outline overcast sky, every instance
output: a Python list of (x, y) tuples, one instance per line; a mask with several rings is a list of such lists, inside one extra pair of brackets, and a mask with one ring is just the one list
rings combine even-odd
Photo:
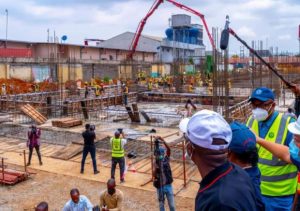
[[(139, 22), (145, 15), (155, 0), (9, 0), (0, 0), (0, 38), (5, 39), (5, 34), (6, 16), (5, 9), (8, 9), (8, 39), (31, 41), (47, 41), (47, 29), (49, 28), (52, 35), (55, 29), (57, 37), (64, 35), (68, 36), (68, 43), (82, 44), (85, 38), (92, 38), (107, 39), (117, 35), (126, 31), (134, 32)], [(244, 39), (248, 42), (252, 40), (262, 40), (264, 43), (264, 47), (278, 46), (279, 51), (299, 52), (298, 29), (300, 22), (300, 0), (176, 0), (204, 14), (209, 28), (214, 27), (223, 28), (225, 21), (225, 17), (228, 13), (231, 22), (230, 26)], [(188, 13), (175, 7), (166, 0), (158, 9), (148, 21), (143, 33), (148, 35), (159, 36), (165, 36), (165, 31), (168, 27), (168, 19), (173, 14), (183, 13), (188, 14)], [(231, 53), (239, 53), (240, 44), (231, 37), (230, 48)], [(206, 33), (204, 33), (204, 42), (208, 49), (211, 49)], [(202, 24), (201, 20), (192, 14), (192, 22)]]

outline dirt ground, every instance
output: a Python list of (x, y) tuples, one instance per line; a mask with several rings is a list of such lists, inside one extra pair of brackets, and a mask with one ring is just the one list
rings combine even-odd
[[(26, 181), (13, 186), (0, 186), (0, 211), (11, 211), (32, 210), (37, 203), (41, 201), (47, 201), (51, 211), (61, 210), (66, 202), (70, 199), (69, 194), (70, 189), (77, 187), (82, 195), (86, 195), (94, 205), (98, 204), (100, 192), (105, 189), (106, 185), (104, 183), (82, 179), (71, 176), (67, 176), (41, 171), (35, 171), (38, 173), (31, 176), (31, 178)], [(137, 210), (141, 211), (152, 210), (158, 210), (158, 205), (155, 192), (151, 192), (122, 186), (116, 188), (118, 188), (123, 191), (125, 197), (123, 208), (125, 210)], [(180, 211), (194, 210), (194, 199), (181, 197), (175, 197), (176, 206), (176, 210)]]

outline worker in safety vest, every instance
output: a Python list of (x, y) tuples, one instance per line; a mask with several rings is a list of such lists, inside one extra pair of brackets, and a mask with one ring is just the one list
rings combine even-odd
[(190, 83), (188, 86), (188, 91), (189, 93), (193, 93), (194, 92), (194, 88), (193, 83)]
[(100, 86), (98, 85), (96, 85), (95, 90), (95, 96), (98, 97), (99, 97), (100, 93)]
[(275, 156), (288, 163), (292, 163), (293, 164), (297, 167), (298, 171), (298, 176), (297, 195), (297, 201), (298, 202), (293, 205), (295, 206), (293, 210), (300, 210), (300, 171), (300, 119), (298, 116), (297, 122), (293, 122), (288, 125), (288, 129), (293, 135), (293, 139), (289, 145), (288, 147), (283, 145), (266, 141), (259, 137), (256, 137), (257, 141), (258, 144), (269, 151)]
[(126, 107), (128, 103), (128, 94), (129, 92), (128, 87), (124, 82), (122, 86), (123, 94), (123, 103)]
[(6, 85), (4, 82), (2, 85), (1, 91), (1, 95), (6, 95), (7, 93), (6, 89)]
[[(287, 163), (277, 158), (263, 147), (259, 147), (258, 150), (259, 159), (258, 166), (261, 172), (261, 189), (263, 200), (266, 206), (266, 210), (291, 210), (293, 202), (293, 198), (296, 191), (297, 181), (297, 170), (296, 166)], [(275, 111), (274, 93), (270, 89), (263, 87), (254, 90), (249, 101), (251, 102), (253, 115), (248, 119), (247, 124), (256, 134), (258, 136), (266, 141), (288, 146), (292, 140), (293, 136), (288, 130), (287, 125), (295, 120), (285, 116), (281, 113)]]
[(39, 84), (35, 84), (33, 85), (34, 89), (34, 92), (39, 92), (40, 91), (39, 88), (40, 90)]
[(148, 91), (152, 91), (152, 81), (149, 81), (148, 84)]
[[(111, 174), (111, 178), (115, 179), (115, 173), (116, 165), (119, 164), (120, 172), (120, 182), (123, 183), (125, 182), (124, 178), (125, 166), (125, 158), (124, 146), (127, 142), (127, 141), (124, 137), (124, 132), (123, 134), (122, 129), (119, 129), (119, 131), (116, 131), (113, 138), (112, 137), (110, 141), (112, 150), (112, 157)], [(122, 134), (122, 139), (121, 137)]]

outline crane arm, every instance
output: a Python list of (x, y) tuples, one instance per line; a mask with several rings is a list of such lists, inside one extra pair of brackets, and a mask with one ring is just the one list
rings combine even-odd
[[(146, 23), (148, 19), (155, 11), (164, 1), (164, 0), (156, 0), (150, 9), (145, 17), (141, 20), (135, 33), (129, 49), (131, 50), (127, 56), (127, 59), (132, 59), (134, 53), (135, 53), (141, 34)], [(188, 7), (173, 0), (166, 0), (167, 1), (178, 7), (191, 13), (199, 17), (202, 21), (206, 31), (209, 39), (212, 46), (213, 50), (216, 50), (215, 44), (209, 30), (203, 14), (200, 13)]]
[(188, 7), (173, 0), (165, 0), (167, 1), (178, 7), (191, 13), (199, 17), (202, 21), (206, 31), (211, 44), (214, 51), (216, 49), (215, 44), (213, 40), (212, 36), (209, 30), (205, 19), (203, 14), (200, 13), (193, 9)]
[(148, 19), (160, 5), (161, 4), (163, 3), (163, 0), (156, 0), (150, 9), (147, 14), (141, 21), (139, 24), (135, 34), (134, 33), (134, 37), (130, 46), (131, 51), (130, 52), (128, 55), (128, 59), (132, 59), (134, 53), (135, 53), (140, 37), (144, 27)]

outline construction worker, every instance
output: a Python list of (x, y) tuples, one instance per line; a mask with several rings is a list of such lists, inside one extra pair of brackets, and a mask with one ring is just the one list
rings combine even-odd
[(193, 83), (190, 83), (188, 86), (188, 91), (189, 93), (193, 93), (194, 91)]
[(88, 84), (89, 83), (85, 82), (85, 98), (87, 98), (89, 94), (89, 89)]
[(95, 87), (95, 96), (98, 97), (100, 96), (100, 87), (101, 86), (97, 85)]
[(148, 91), (152, 91), (152, 82), (150, 80), (148, 83)]
[(34, 92), (39, 92), (40, 91), (40, 87), (39, 84), (35, 83), (37, 84), (34, 84)]
[(1, 91), (1, 95), (3, 95), (3, 96), (7, 94), (6, 89), (6, 85), (4, 82), (2, 85)]
[[(124, 133), (119, 131), (116, 131), (113, 138), (111, 138), (110, 143), (111, 143), (112, 151), (112, 159), (111, 174), (111, 178), (115, 179), (115, 173), (116, 165), (119, 164), (120, 172), (120, 182), (123, 183), (125, 182), (124, 178), (125, 166), (125, 157), (124, 146), (127, 142), (127, 141), (124, 137)], [(120, 137), (122, 134), (122, 138)]]
[(128, 103), (128, 87), (124, 82), (123, 84), (123, 90), (122, 88), (123, 92), (123, 103), (126, 107)]
[(289, 145), (289, 147), (279, 144), (267, 141), (257, 136), (256, 138), (259, 145), (263, 147), (269, 151), (275, 156), (284, 161), (288, 163), (292, 163), (293, 164), (297, 167), (298, 171), (298, 175), (297, 196), (297, 201), (296, 206), (294, 210), (300, 210), (300, 171), (300, 119), (299, 117), (296, 122), (293, 122), (288, 125), (288, 129), (293, 135), (293, 139)]
[[(293, 204), (293, 200), (297, 184), (297, 169), (294, 165), (286, 163), (274, 156), (269, 151), (262, 147), (258, 149), (259, 159), (258, 166), (261, 172), (261, 189), (263, 200), (266, 206), (266, 210), (291, 210)], [(247, 124), (258, 136), (266, 141), (288, 146), (292, 140), (292, 133), (289, 132), (287, 126), (290, 123), (295, 121), (293, 118), (287, 117), (275, 110), (274, 93), (269, 88), (261, 87), (254, 90), (249, 100), (252, 106), (252, 116), (248, 119)]]

